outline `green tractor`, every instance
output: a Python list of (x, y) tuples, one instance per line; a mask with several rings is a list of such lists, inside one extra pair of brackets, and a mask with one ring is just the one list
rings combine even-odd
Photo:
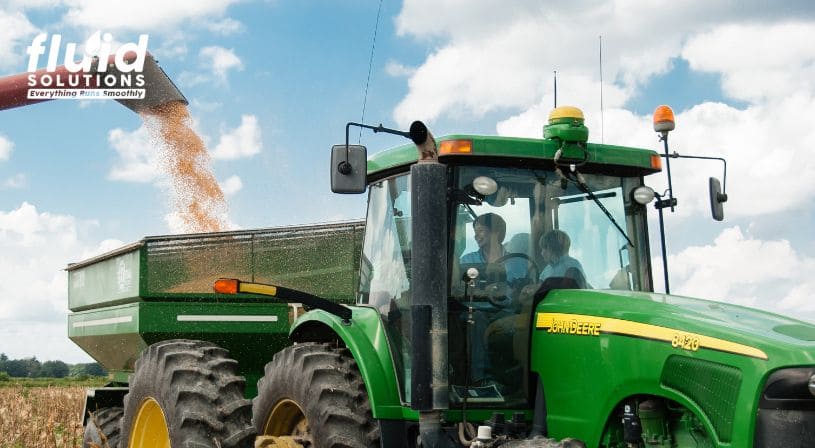
[[(645, 177), (662, 171), (663, 156), (651, 150), (590, 143), (580, 110), (564, 107), (553, 110), (542, 139), (454, 135), (435, 139), (419, 121), (406, 132), (354, 123), (346, 126), (346, 143), (332, 148), (331, 177), (335, 193), (369, 193), (367, 221), (208, 234), (145, 238), (141, 242), (69, 267), (69, 337), (112, 371), (109, 386), (89, 391), (85, 406), (86, 443), (126, 447), (412, 447), (536, 447), (540, 446), (639, 447), (812, 447), (815, 443), (815, 326), (801, 321), (733, 305), (654, 292), (646, 214), (650, 203), (661, 209), (677, 205), (671, 191), (663, 198), (645, 185)], [(350, 125), (407, 136), (414, 142), (367, 157), (365, 148), (347, 143)], [(672, 113), (661, 109), (654, 124), (665, 140), (673, 125)], [(718, 220), (726, 194), (711, 180), (711, 205)]]

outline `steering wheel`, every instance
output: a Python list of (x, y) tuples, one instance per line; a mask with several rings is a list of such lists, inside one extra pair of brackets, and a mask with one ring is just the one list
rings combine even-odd
[[(535, 261), (525, 253), (517, 252), (513, 253), (509, 253), (502, 256), (497, 259), (491, 263), (504, 263), (508, 260), (514, 258), (522, 258), (528, 262), (528, 273), (529, 275), (530, 268), (534, 268), (535, 275), (531, 278), (536, 279), (540, 272), (539, 268)], [(528, 274), (526, 277), (530, 277)]]
[[(518, 252), (505, 254), (489, 264), (499, 264), (503, 265), (504, 275), (504, 281), (499, 283), (509, 284), (506, 280), (506, 261), (507, 261), (513, 258), (521, 258), (527, 261), (528, 265), (526, 279), (537, 279), (539, 268), (533, 259), (526, 254)], [(493, 294), (487, 296), (490, 303), (494, 306), (501, 308), (507, 307), (514, 302), (513, 298), (508, 295), (497, 296)], [(512, 286), (516, 293), (520, 291), (520, 287), (516, 286)], [(534, 269), (534, 275), (530, 277), (533, 267)]]

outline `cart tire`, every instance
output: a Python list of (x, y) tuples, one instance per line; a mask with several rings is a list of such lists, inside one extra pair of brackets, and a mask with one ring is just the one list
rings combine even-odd
[(122, 421), (120, 447), (127, 448), (164, 447), (168, 448), (193, 447), (249, 448), (253, 445), (254, 431), (251, 425), (251, 403), (243, 397), (245, 380), (237, 374), (237, 361), (229, 358), (227, 350), (208, 342), (189, 340), (169, 340), (150, 345), (136, 362), (135, 373), (129, 377), (130, 391), (124, 398), (124, 415)]
[(88, 419), (84, 430), (83, 443), (83, 448), (117, 448), (119, 443), (120, 429), (120, 425), (123, 412), (123, 408), (119, 407), (112, 407), (108, 408), (103, 408), (91, 413)]
[(253, 422), (258, 435), (279, 436), (289, 436), (310, 441), (315, 448), (359, 448), (378, 447), (380, 442), (380, 432), (378, 423), (374, 421), (366, 389), (356, 363), (348, 350), (318, 343), (304, 343), (290, 346), (277, 353), (265, 367), (265, 375), (258, 383), (258, 394), (253, 403)]

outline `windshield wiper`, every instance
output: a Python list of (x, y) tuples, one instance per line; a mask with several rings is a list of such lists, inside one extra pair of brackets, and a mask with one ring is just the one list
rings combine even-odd
[(626, 233), (614, 217), (602, 203), (599, 199), (585, 182), (583, 179), (581, 174), (575, 170), (573, 175), (563, 175), (559, 168), (555, 170), (564, 178), (567, 178), (576, 184), (580, 190), (590, 198), (603, 212), (609, 220), (626, 240), (631, 247), (635, 247), (633, 243)]

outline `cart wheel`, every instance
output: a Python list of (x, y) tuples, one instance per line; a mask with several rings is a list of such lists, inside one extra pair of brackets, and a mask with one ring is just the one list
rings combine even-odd
[(83, 448), (117, 448), (119, 443), (121, 417), (123, 413), (123, 408), (119, 407), (111, 407), (109, 408), (103, 408), (91, 413), (87, 421), (84, 432), (83, 443)]
[(237, 375), (237, 362), (229, 358), (226, 350), (208, 342), (188, 340), (170, 340), (154, 344), (147, 348), (136, 363), (135, 373), (130, 377), (130, 390), (124, 399), (124, 416), (122, 422), (122, 446), (131, 448), (178, 447), (200, 447), (247, 448), (252, 446), (255, 432), (251, 426), (251, 403), (243, 397), (245, 379)]
[(370, 404), (364, 384), (355, 362), (347, 349), (334, 348), (328, 344), (304, 343), (288, 347), (277, 353), (265, 369), (265, 375), (258, 383), (258, 394), (253, 403), (253, 423), (258, 434), (269, 436), (288, 436), (297, 441), (324, 448), (343, 447), (378, 447), (380, 437), (379, 424), (373, 420)]

